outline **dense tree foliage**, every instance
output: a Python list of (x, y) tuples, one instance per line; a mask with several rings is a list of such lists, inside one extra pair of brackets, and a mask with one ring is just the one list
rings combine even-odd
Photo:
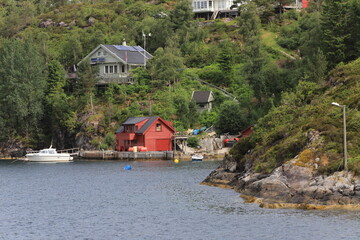
[[(237, 133), (263, 116), (280, 104), (284, 92), (291, 91), (301, 81), (321, 83), (329, 70), (339, 63), (354, 60), (360, 56), (360, 38), (358, 30), (360, 26), (360, 2), (355, 0), (313, 1), (309, 8), (301, 11), (286, 11), (281, 7), (289, 1), (242, 1), (237, 19), (218, 19), (211, 21), (195, 20), (190, 2), (185, 0), (177, 1), (161, 1), (129, 0), (123, 1), (101, 0), (56, 1), (32, 0), (12, 1), (2, 0), (0, 4), (0, 102), (0, 127), (4, 130), (0, 141), (17, 138), (29, 146), (43, 145), (51, 139), (59, 146), (64, 147), (75, 145), (75, 138), (90, 138), (89, 144), (94, 147), (110, 148), (112, 139), (110, 135), (126, 117), (157, 115), (174, 122), (175, 128), (180, 130), (216, 125), (217, 131)], [(104, 89), (95, 87), (96, 71), (89, 65), (77, 66), (80, 60), (100, 44), (120, 44), (125, 39), (128, 45), (143, 45), (155, 57), (149, 61), (146, 69), (138, 68), (133, 71), (137, 83), (131, 85), (111, 84)], [(212, 111), (198, 114), (190, 95), (197, 90), (212, 90), (216, 96)], [(67, 71), (73, 72), (76, 66), (78, 78), (65, 79)], [(143, 33), (152, 35), (144, 38)]]
[(13, 138), (20, 136), (26, 137), (27, 142), (36, 137), (36, 134), (39, 134), (40, 127), (38, 123), (42, 116), (43, 112), (42, 104), (46, 82), (46, 71), (44, 62), (39, 53), (37, 48), (31, 40), (24, 41), (18, 40), (6, 40), (0, 51), (0, 62), (1, 66), (0, 73), (0, 124), (2, 127), (2, 133), (0, 138), (4, 139)]

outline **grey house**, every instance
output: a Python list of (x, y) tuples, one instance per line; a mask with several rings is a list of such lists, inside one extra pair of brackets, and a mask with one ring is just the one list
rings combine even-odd
[(201, 112), (199, 113), (206, 111), (210, 112), (212, 108), (212, 101), (214, 101), (214, 96), (212, 92), (213, 91), (193, 91), (192, 96), (192, 98), (195, 102), (196, 103), (198, 112)]
[(92, 65), (97, 65), (99, 70), (98, 75), (98, 80), (97, 85), (105, 85), (111, 83), (126, 83), (130, 84), (134, 83), (134, 79), (131, 73), (131, 70), (138, 67), (142, 67), (146, 66), (146, 62), (153, 56), (139, 46), (127, 46), (125, 41), (122, 45), (105, 45), (101, 44), (97, 47), (78, 63), (78, 65), (86, 61)]

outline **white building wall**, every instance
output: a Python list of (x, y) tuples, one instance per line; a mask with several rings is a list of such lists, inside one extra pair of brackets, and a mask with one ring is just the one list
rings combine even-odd
[(230, 10), (230, 7), (234, 4), (233, 1), (234, 0), (211, 0), (213, 1), (205, 0), (194, 0), (192, 1), (193, 11), (196, 12), (211, 12), (225, 10)]

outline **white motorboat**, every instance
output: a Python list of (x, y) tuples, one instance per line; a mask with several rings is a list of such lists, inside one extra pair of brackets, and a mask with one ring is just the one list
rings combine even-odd
[(56, 149), (55, 149), (50, 146), (50, 148), (40, 150), (39, 152), (31, 153), (26, 154), (26, 161), (35, 162), (69, 162), (73, 160), (73, 157), (68, 153), (57, 153)]
[(199, 154), (194, 154), (196, 155), (192, 155), (192, 161), (202, 161), (203, 159), (203, 155)]

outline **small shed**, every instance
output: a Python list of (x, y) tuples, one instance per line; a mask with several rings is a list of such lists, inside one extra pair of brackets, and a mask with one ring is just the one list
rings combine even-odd
[(202, 113), (202, 112), (206, 111), (210, 112), (212, 108), (212, 103), (214, 100), (215, 99), (213, 94), (212, 91), (193, 91), (192, 96), (192, 100), (194, 100), (197, 106), (197, 108), (198, 112)]
[(146, 149), (146, 151), (172, 151), (172, 138), (175, 132), (174, 128), (172, 126), (172, 122), (167, 121), (157, 116), (151, 117), (131, 117), (126, 120), (115, 133), (116, 135), (116, 151), (128, 151), (132, 148), (137, 147), (140, 149)]

